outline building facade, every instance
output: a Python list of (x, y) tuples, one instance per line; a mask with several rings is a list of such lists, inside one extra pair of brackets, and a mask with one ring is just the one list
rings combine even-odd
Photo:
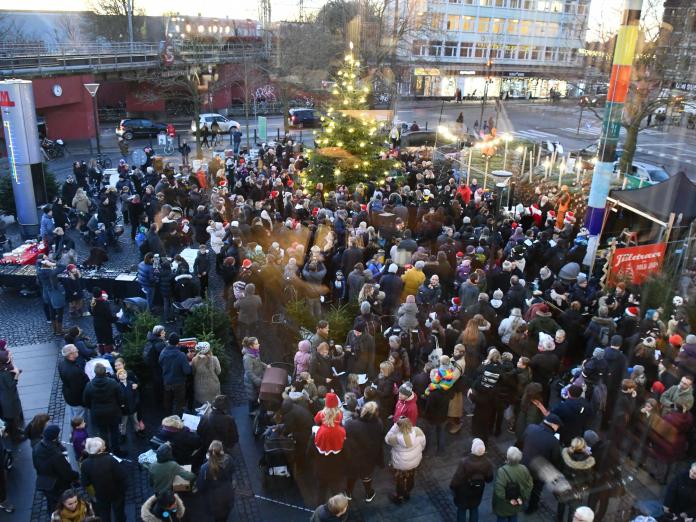
[(578, 51), (584, 47), (590, 0), (405, 0), (399, 4), (399, 27), (412, 26), (401, 31), (407, 36), (408, 44), (398, 48), (397, 53), (401, 69), (400, 94), (427, 97), (451, 97), (460, 89), (463, 97), (481, 97), (485, 88), (489, 96), (516, 97), (547, 97), (552, 89), (565, 93), (568, 79), (579, 78), (582, 67), (582, 58)]
[(672, 82), (672, 88), (696, 94), (696, 3), (692, 0), (666, 0), (664, 4), (663, 27), (669, 33), (669, 37), (665, 39), (667, 44), (664, 55), (665, 77)]

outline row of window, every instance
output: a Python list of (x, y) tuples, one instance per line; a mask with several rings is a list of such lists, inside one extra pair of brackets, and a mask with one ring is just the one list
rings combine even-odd
[(511, 59), (541, 61), (558, 61), (563, 62), (574, 61), (577, 57), (577, 49), (560, 47), (482, 43), (446, 41), (415, 42), (411, 53), (416, 56), (423, 56), (498, 59)]
[(454, 32), (465, 32), (503, 34), (546, 37), (556, 37), (560, 34), (570, 38), (579, 36), (579, 32), (582, 28), (582, 24), (550, 22), (528, 20), (449, 15), (445, 19), (442, 15), (433, 17), (433, 29), (442, 29)]
[(561, 0), (435, 0), (435, 2), (445, 4), (478, 5), (485, 7), (497, 7), (538, 11), (584, 15), (588, 9), (587, 3), (579, 3), (573, 0), (566, 0), (565, 2)]

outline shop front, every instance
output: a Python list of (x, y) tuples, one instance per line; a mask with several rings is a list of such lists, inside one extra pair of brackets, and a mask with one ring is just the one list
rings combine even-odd
[(567, 94), (567, 82), (563, 80), (547, 79), (534, 76), (529, 76), (529, 73), (521, 72), (508, 72), (502, 74), (501, 83), (501, 97), (504, 99), (527, 98), (525, 99), (538, 98), (548, 98), (553, 90), (563, 96)]

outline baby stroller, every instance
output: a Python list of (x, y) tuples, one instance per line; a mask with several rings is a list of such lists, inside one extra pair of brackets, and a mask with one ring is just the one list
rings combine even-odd
[(117, 314), (118, 319), (115, 325), (120, 335), (132, 331), (133, 323), (136, 315), (147, 310), (147, 302), (145, 298), (137, 297), (133, 297), (129, 298), (124, 298), (121, 309)]
[(291, 478), (292, 474), (291, 470), (293, 465), (296, 440), (283, 434), (283, 425), (269, 426), (263, 434), (263, 441), (264, 449), (263, 454), (259, 461), (259, 466), (263, 471), (264, 487), (266, 484), (267, 477), (278, 477)]
[(283, 399), (282, 394), (285, 389), (290, 383), (290, 377), (292, 370), (292, 365), (287, 363), (279, 362), (268, 364), (265, 370), (259, 392), (259, 400), (260, 406), (257, 414), (254, 420), (253, 427), (254, 435), (257, 437), (264, 433), (266, 429), (272, 422), (273, 413), (279, 409)]

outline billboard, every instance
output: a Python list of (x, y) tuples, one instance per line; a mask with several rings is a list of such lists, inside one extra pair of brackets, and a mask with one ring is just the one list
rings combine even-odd
[(650, 274), (660, 270), (664, 260), (666, 247), (666, 243), (657, 243), (655, 244), (645, 245), (616, 249), (612, 256), (608, 274), (608, 283), (611, 287), (619, 282), (623, 282), (639, 284)]

